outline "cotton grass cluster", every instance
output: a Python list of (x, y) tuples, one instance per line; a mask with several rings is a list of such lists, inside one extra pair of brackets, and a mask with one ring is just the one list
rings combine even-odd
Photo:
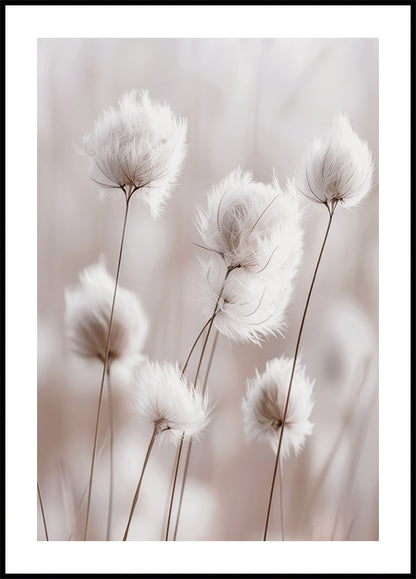
[(156, 103), (151, 100), (147, 91), (132, 90), (124, 95), (120, 100), (117, 108), (110, 107), (95, 124), (93, 132), (84, 137), (83, 147), (90, 160), (90, 176), (104, 192), (113, 189), (123, 189), (127, 200), (134, 194), (147, 204), (154, 218), (158, 217), (177, 177), (186, 153), (186, 140), (187, 122), (183, 119), (176, 120), (169, 106)]
[[(85, 268), (79, 275), (79, 284), (65, 290), (66, 309), (65, 316), (68, 339), (72, 349), (79, 356), (85, 358), (96, 358), (104, 363), (115, 280), (108, 273), (102, 263), (98, 263)], [(148, 322), (139, 299), (129, 290), (119, 287), (114, 311), (108, 360), (109, 365), (116, 360), (132, 364), (140, 356), (147, 334)]]
[[(291, 372), (293, 363), (293, 359), (282, 357), (267, 361), (265, 372), (260, 373), (256, 370), (255, 377), (247, 380), (247, 392), (242, 404), (245, 432), (248, 440), (255, 439), (268, 443), (277, 452)], [(306, 436), (310, 435), (313, 427), (310, 418), (314, 403), (313, 398), (314, 381), (307, 377), (304, 366), (297, 364), (295, 371), (285, 424), (281, 450), (282, 457), (287, 457), (292, 450), (297, 455), (303, 446)]]
[(177, 364), (173, 365), (167, 362), (157, 362), (147, 361), (139, 366), (135, 377), (133, 394), (134, 398), (134, 408), (143, 421), (154, 424), (160, 441), (179, 443), (183, 434), (185, 438), (199, 437), (209, 421), (208, 396), (203, 396), (200, 389), (191, 386), (181, 372)]
[(316, 137), (305, 163), (304, 173), (300, 179), (299, 189), (311, 201), (331, 206), (339, 202), (346, 207), (352, 207), (360, 203), (371, 189), (374, 169), (372, 156), (367, 143), (360, 138), (352, 129), (348, 119), (345, 115), (339, 114), (333, 120), (332, 129), (323, 136)]
[(197, 217), (197, 226), (205, 248), (211, 253), (209, 259), (202, 260), (204, 289), (208, 297), (208, 312), (216, 311), (214, 324), (219, 331), (234, 341), (259, 343), (264, 339), (282, 332), (285, 323), (284, 314), (291, 297), (293, 280), (301, 260), (303, 235), (301, 227), (297, 196), (290, 184), (285, 191), (279, 185), (275, 177), (272, 184), (254, 183), (251, 173), (236, 169), (212, 189), (208, 197), (207, 211), (199, 210)]

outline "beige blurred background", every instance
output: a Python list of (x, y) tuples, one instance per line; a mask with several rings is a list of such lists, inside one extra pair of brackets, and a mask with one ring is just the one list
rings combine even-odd
[[(176, 115), (188, 118), (189, 152), (177, 185), (162, 218), (154, 222), (142, 202), (131, 205), (120, 283), (138, 294), (149, 319), (149, 335), (143, 352), (152, 359), (183, 362), (204, 321), (201, 315), (203, 298), (197, 257), (205, 257), (191, 242), (199, 239), (193, 222), (197, 205), (204, 206), (208, 189), (237, 166), (253, 170), (255, 181), (269, 181), (275, 168), (282, 183), (294, 175), (314, 135), (325, 131), (338, 111), (347, 113), (355, 130), (368, 142), (376, 163), (375, 187), (362, 206), (349, 211), (338, 207), (311, 303), (301, 345), (308, 374), (316, 379), (316, 401), (312, 419), (316, 427), (300, 456), (284, 462), (283, 491), (285, 540), (378, 540), (378, 41), (373, 39), (42, 39), (38, 41), (38, 473), (51, 540), (67, 540), (75, 527), (74, 539), (79, 539), (86, 511), (78, 506), (87, 487), (101, 366), (77, 359), (69, 350), (64, 333), (64, 288), (77, 282), (78, 273), (103, 255), (110, 273), (115, 273), (124, 208), (122, 197), (98, 199), (96, 186), (86, 175), (87, 162), (78, 151), (84, 134), (90, 131), (96, 118), (130, 88), (147, 88), (152, 98), (169, 103)], [(258, 346), (233, 344), (220, 337), (209, 381), (211, 397), (216, 403), (215, 414), (201, 444), (194, 446), (178, 535), (178, 540), (262, 540), (274, 455), (269, 447), (245, 441), (241, 418), (241, 401), (245, 392), (245, 380), (277, 354), (292, 356), (305, 299), (327, 220), (326, 210), (304, 202), (305, 253), (288, 316), (287, 335)], [(130, 406), (127, 386), (121, 374), (114, 376), (116, 415), (114, 514), (111, 539), (121, 540), (152, 428), (139, 424)], [(150, 461), (128, 539), (162, 539), (175, 449), (156, 445)], [(108, 499), (108, 437), (107, 408), (105, 400), (93, 491), (89, 539), (104, 540)], [(276, 492), (268, 538), (281, 539), (279, 498)], [(44, 539), (42, 520), (38, 518), (38, 540)]]

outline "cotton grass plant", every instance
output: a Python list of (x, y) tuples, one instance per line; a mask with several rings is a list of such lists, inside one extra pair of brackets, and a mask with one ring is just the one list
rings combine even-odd
[(341, 204), (348, 208), (353, 207), (363, 200), (371, 188), (374, 169), (373, 161), (366, 142), (353, 132), (348, 119), (340, 113), (333, 121), (332, 128), (325, 136), (316, 138), (305, 163), (303, 171), (298, 182), (299, 191), (310, 200), (323, 206), (327, 209), (329, 217), (327, 226), (305, 303), (297, 338), (283, 415), (272, 480), (269, 503), (266, 518), (263, 540), (266, 541), (274, 489), (286, 422), (301, 338), (312, 292), (337, 205)]
[(122, 287), (118, 287), (118, 300), (113, 312), (111, 340), (107, 353), (107, 342), (111, 308), (115, 284), (115, 280), (108, 274), (103, 263), (97, 263), (86, 268), (80, 273), (78, 285), (65, 289), (65, 317), (68, 341), (73, 352), (84, 359), (96, 359), (103, 364), (108, 356), (106, 372), (108, 398), (110, 433), (110, 486), (108, 519), (106, 536), (108, 541), (110, 536), (112, 512), (113, 492), (114, 433), (113, 400), (111, 382), (111, 368), (114, 363), (123, 367), (128, 375), (142, 357), (142, 350), (148, 329), (148, 322), (140, 302), (136, 295)]
[(90, 161), (89, 169), (91, 178), (97, 183), (103, 193), (110, 191), (122, 192), (125, 202), (125, 211), (112, 301), (110, 313), (98, 404), (90, 472), (84, 540), (87, 539), (89, 516), (99, 422), (104, 381), (107, 369), (115, 303), (123, 251), (130, 200), (134, 197), (141, 199), (148, 205), (153, 217), (158, 217), (176, 179), (184, 159), (186, 151), (186, 121), (177, 120), (168, 106), (152, 102), (147, 92), (134, 90), (124, 95), (119, 102), (117, 108), (110, 107), (96, 123), (93, 132), (83, 138), (84, 150)]
[(181, 443), (187, 438), (200, 436), (209, 419), (208, 398), (204, 396), (199, 388), (189, 385), (178, 365), (174, 366), (168, 363), (145, 362), (139, 369), (136, 377), (134, 397), (136, 411), (141, 420), (153, 425), (153, 430), (136, 490), (126, 528), (123, 537), (123, 541), (127, 540), (129, 530), (135, 508), (137, 503), (144, 474), (156, 437), (161, 442)]

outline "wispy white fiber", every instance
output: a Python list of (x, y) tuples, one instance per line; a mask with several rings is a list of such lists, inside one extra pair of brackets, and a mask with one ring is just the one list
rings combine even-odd
[(372, 185), (374, 167), (371, 153), (366, 142), (359, 137), (352, 129), (348, 118), (342, 114), (338, 114), (333, 121), (332, 128), (327, 134), (321, 137), (316, 137), (308, 156), (298, 184), (299, 189), (306, 197), (315, 202), (330, 205), (338, 201), (347, 207), (352, 207), (360, 203), (369, 192)]
[[(293, 362), (293, 358), (279, 357), (267, 362), (265, 372), (261, 374), (256, 370), (255, 377), (247, 380), (247, 392), (242, 404), (244, 428), (248, 440), (255, 439), (269, 443), (275, 452), (277, 452), (287, 394)], [(297, 363), (293, 380), (282, 441), (281, 456), (286, 458), (292, 450), (296, 455), (302, 448), (306, 437), (311, 434), (313, 426), (309, 419), (313, 408), (314, 402), (312, 396), (315, 381), (307, 377), (304, 367)]]
[[(100, 262), (86, 268), (79, 274), (79, 282), (75, 287), (65, 289), (65, 298), (66, 306), (65, 317), (67, 334), (72, 350), (81, 357), (88, 358), (97, 358), (104, 362), (115, 281)], [(134, 361), (139, 357), (147, 334), (148, 322), (140, 302), (132, 292), (119, 286), (117, 293), (113, 317), (109, 357), (109, 364), (115, 360)]]
[(168, 105), (162, 105), (151, 100), (147, 91), (132, 90), (124, 95), (120, 100), (117, 108), (111, 107), (103, 113), (102, 117), (96, 121), (92, 133), (84, 137), (83, 143), (84, 149), (90, 160), (90, 176), (104, 192), (110, 189), (121, 189), (125, 191), (128, 198), (133, 194), (146, 202), (154, 218), (158, 217), (177, 177), (186, 153), (186, 136), (187, 124), (184, 119), (176, 119)]
[(159, 434), (157, 439), (179, 443), (184, 432), (187, 439), (191, 437), (198, 437), (209, 421), (208, 397), (203, 396), (199, 387), (195, 388), (189, 384), (179, 369), (178, 365), (173, 365), (167, 362), (158, 362), (146, 361), (138, 367), (134, 383), (134, 406), (136, 411), (145, 422), (152, 423), (157, 426)]

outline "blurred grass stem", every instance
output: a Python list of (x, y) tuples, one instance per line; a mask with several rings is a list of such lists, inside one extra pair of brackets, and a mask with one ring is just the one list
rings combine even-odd
[(40, 505), (43, 522), (44, 529), (46, 540), (49, 541), (49, 539), (47, 527), (46, 520), (41, 493), (40, 489), (39, 482), (37, 482), (37, 491)]
[(297, 339), (291, 373), (282, 422), (279, 439), (271, 485), (267, 512), (265, 526), (264, 530), (263, 541), (267, 541), (267, 536), (272, 503), (276, 477), (281, 449), (284, 430), (293, 380), (299, 349), (302, 334), (305, 320), (312, 292), (323, 253), (331, 226), (335, 209), (337, 204), (336, 200), (332, 205), (326, 204), (329, 215), (328, 223), (314, 272), (307, 297), (302, 317)]

